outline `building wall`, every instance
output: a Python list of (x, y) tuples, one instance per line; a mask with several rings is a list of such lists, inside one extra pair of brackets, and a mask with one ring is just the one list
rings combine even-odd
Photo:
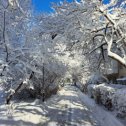
[(117, 74), (119, 72), (119, 68), (118, 63), (117, 61), (110, 58), (109, 59), (106, 65), (107, 71), (106, 69), (106, 74), (109, 74), (107, 75), (112, 74)]
[(126, 77), (126, 68), (123, 66), (119, 64), (119, 78)]

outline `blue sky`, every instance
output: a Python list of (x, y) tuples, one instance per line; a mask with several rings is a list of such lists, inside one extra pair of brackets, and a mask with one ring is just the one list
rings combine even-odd
[[(34, 10), (37, 12), (52, 12), (51, 6), (51, 2), (56, 2), (57, 3), (61, 1), (64, 1), (62, 0), (32, 0), (32, 3), (34, 7)], [(107, 2), (111, 0), (104, 0), (104, 3), (109, 3)], [(70, 2), (73, 0), (66, 0)]]

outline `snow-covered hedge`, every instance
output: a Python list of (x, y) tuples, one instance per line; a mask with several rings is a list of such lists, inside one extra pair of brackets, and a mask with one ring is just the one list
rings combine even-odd
[(93, 98), (94, 98), (97, 103), (100, 103), (107, 107), (109, 109), (113, 109), (117, 110), (118, 113), (116, 114), (121, 117), (125, 117), (126, 115), (126, 86), (124, 85), (107, 84), (103, 83), (103, 84), (96, 85), (92, 84), (88, 85), (87, 89), (88, 91), (88, 95)]
[(118, 113), (117, 112), (117, 116), (122, 117), (126, 117), (126, 87), (123, 89), (118, 89), (113, 96), (112, 102), (114, 106)]

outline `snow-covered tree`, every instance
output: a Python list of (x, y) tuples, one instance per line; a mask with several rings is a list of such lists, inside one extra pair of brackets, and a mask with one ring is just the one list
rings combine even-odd
[(90, 29), (92, 30), (92, 35), (94, 39), (93, 39), (95, 43), (98, 43), (99, 40), (101, 42), (93, 49), (95, 50), (102, 47), (102, 48), (107, 49), (107, 55), (112, 58), (116, 60), (123, 65), (126, 66), (126, 61), (125, 56), (126, 58), (125, 46), (126, 40), (125, 36), (126, 32), (125, 25), (126, 25), (125, 21), (126, 19), (125, 12), (126, 14), (125, 7), (125, 1), (123, 1), (123, 0), (119, 2), (116, 0), (112, 0), (106, 5), (102, 4), (99, 6), (97, 6), (95, 13), (95, 19), (94, 17), (95, 23), (97, 19), (97, 24), (101, 24), (101, 26), (95, 25), (94, 29)]
[(39, 91), (39, 95), (46, 91), (52, 83), (58, 83), (60, 79), (64, 79), (68, 73), (74, 78), (78, 79), (79, 81), (83, 80), (89, 76), (92, 73), (90, 72), (97, 71), (99, 67), (102, 71), (105, 66), (105, 62), (109, 62), (106, 59), (107, 56), (113, 58), (125, 66), (126, 66), (125, 57), (125, 42), (126, 44), (125, 31), (126, 33), (125, 27), (126, 23), (125, 22), (126, 17), (125, 14), (125, 1), (118, 2), (117, 0), (111, 0), (109, 4), (104, 5), (101, 1), (94, 0), (90, 1), (88, 0), (74, 1), (70, 3), (65, 1), (58, 4), (53, 4), (53, 9), (55, 10), (53, 14), (45, 14), (33, 15), (31, 8), (31, 1), (29, 0), (24, 1), (20, 0), (2, 0), (0, 3), (0, 47), (1, 45), (0, 52), (0, 78), (3, 83), (9, 84), (9, 88), (13, 88), (15, 91), (10, 95), (8, 99), (10, 99), (14, 93), (18, 91), (23, 84), (30, 84), (33, 88), (37, 87)]
[[(99, 58), (99, 64), (97, 61), (98, 66), (103, 62), (106, 55), (116, 60), (125, 66), (126, 65), (125, 60), (125, 1), (123, 1), (123, 0), (119, 2), (115, 0), (111, 0), (109, 4), (103, 4), (102, 2), (93, 0), (94, 1), (89, 1), (83, 0), (79, 2), (76, 1), (71, 3), (64, 2), (59, 5), (54, 5), (53, 7), (55, 8), (56, 12), (57, 15), (61, 16), (60, 20), (59, 21), (61, 20), (61, 22), (65, 22), (63, 27), (64, 29), (63, 35), (66, 37), (66, 41), (68, 47), (68, 44), (71, 50), (75, 45), (75, 48), (83, 49), (84, 50), (84, 54), (87, 53), (89, 54), (93, 52), (96, 56), (96, 58), (92, 59), (92, 61), (94, 60), (98, 61)], [(62, 29), (61, 26), (60, 29)], [(99, 51), (96, 50), (99, 49)]]
[(1, 54), (0, 59), (0, 81), (2, 81), (1, 85), (2, 84), (7, 84), (6, 89), (11, 88), (13, 85), (22, 83), (22, 79), (25, 78), (25, 73), (26, 73), (22, 63), (19, 62), (19, 59), (22, 55), (23, 57), (23, 48), (22, 46), (23, 38), (25, 34), (24, 31), (28, 28), (26, 28), (28, 23), (29, 13), (29, 9), (26, 10), (26, 7), (27, 9), (29, 4), (30, 6), (30, 1), (28, 1), (28, 0), (22, 3), (21, 1), (15, 0), (1, 0), (0, 3), (0, 16), (1, 16), (0, 20), (1, 24), (0, 25), (1, 39), (0, 44), (1, 42), (0, 50)]

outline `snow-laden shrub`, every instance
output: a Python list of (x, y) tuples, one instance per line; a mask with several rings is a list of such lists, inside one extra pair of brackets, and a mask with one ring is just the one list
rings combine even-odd
[(114, 108), (116, 108), (117, 104), (116, 105), (117, 101), (115, 100), (114, 100), (116, 96), (115, 94), (120, 90), (121, 90), (126, 87), (123, 85), (116, 84), (118, 85), (112, 84), (101, 84), (99, 85), (98, 85), (95, 87), (100, 89), (102, 103), (105, 105), (106, 101), (109, 99), (110, 99)]
[(50, 84), (49, 86), (45, 91), (46, 96), (45, 97), (47, 98), (54, 94), (56, 94), (59, 88), (58, 84), (54, 83)]
[[(118, 111), (117, 116), (122, 117), (126, 117), (126, 97), (125, 99), (126, 95), (126, 87), (125, 85), (121, 85), (117, 84), (118, 85), (112, 84), (107, 84), (103, 83), (103, 84), (96, 85), (92, 84), (88, 85), (87, 90), (88, 88), (88, 95), (93, 98), (94, 98), (97, 103), (102, 103), (104, 105), (109, 109), (113, 108), (114, 109)], [(110, 105), (111, 104), (111, 107), (112, 108), (108, 108), (109, 107), (110, 107), (109, 105), (108, 107), (108, 101)]]
[(89, 96), (94, 97), (96, 96), (94, 95), (98, 95), (97, 94), (98, 89), (100, 92), (102, 103), (105, 104), (106, 100), (109, 99), (113, 99), (114, 96), (113, 96), (116, 92), (116, 91), (125, 87), (124, 85), (118, 85), (110, 84), (102, 83), (104, 84), (94, 85), (95, 84), (88, 85), (88, 89), (87, 87)]
[(88, 91), (88, 95), (93, 98), (94, 98), (96, 102), (100, 102), (97, 100), (99, 99), (102, 104), (105, 104), (106, 100), (112, 95), (109, 94), (113, 94), (111, 93), (115, 91), (110, 87), (108, 89), (107, 84), (104, 83), (99, 85), (93, 85), (95, 84), (88, 85), (88, 89), (87, 87)]
[(116, 89), (112, 87), (107, 84), (104, 83), (104, 84), (97, 85), (95, 91), (95, 96), (97, 93), (98, 88), (99, 89), (101, 97), (101, 101), (103, 105), (104, 104), (105, 105), (107, 100), (112, 98), (113, 95), (116, 91)]
[(117, 116), (122, 117), (126, 117), (126, 87), (123, 89), (118, 89), (113, 96), (112, 102), (113, 100), (113, 105), (114, 105), (116, 110), (118, 111)]

